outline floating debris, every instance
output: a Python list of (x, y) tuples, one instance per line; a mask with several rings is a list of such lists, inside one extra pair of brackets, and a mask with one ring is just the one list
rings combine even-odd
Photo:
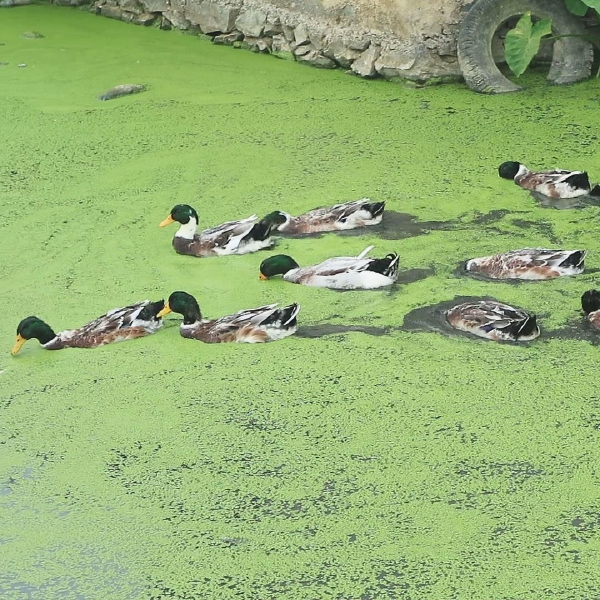
[(122, 84), (109, 89), (104, 93), (98, 97), (99, 100), (104, 101), (116, 98), (123, 96), (142, 92), (147, 89), (145, 85), (141, 84)]
[(20, 37), (26, 39), (40, 39), (45, 37), (44, 35), (38, 32), (32, 31), (30, 32), (26, 32), (22, 33)]

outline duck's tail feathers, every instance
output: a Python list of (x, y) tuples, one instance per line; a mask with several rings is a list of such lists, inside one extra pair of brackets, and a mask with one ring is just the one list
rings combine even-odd
[(537, 320), (536, 315), (529, 315), (525, 320), (512, 323), (510, 327), (512, 336), (516, 339), (523, 337), (527, 337), (533, 335), (537, 328)]
[(575, 173), (565, 178), (564, 182), (569, 184), (572, 187), (577, 189), (590, 190), (590, 185), (589, 178), (587, 172), (581, 172), (579, 173)]
[(563, 260), (559, 265), (560, 267), (565, 268), (584, 268), (584, 262), (587, 252), (588, 251), (582, 250), (578, 250), (570, 253), (568, 257)]
[(397, 253), (391, 253), (380, 259), (374, 259), (368, 264), (367, 270), (373, 271), (395, 280), (397, 277), (399, 266), (399, 257)]
[(583, 312), (587, 315), (593, 312), (600, 310), (600, 291), (593, 289), (587, 291), (582, 295), (581, 300), (582, 308)]
[(600, 196), (600, 184), (597, 184), (590, 190), (589, 195), (592, 196)]
[(269, 325), (284, 329), (289, 329), (297, 326), (296, 317), (300, 310), (299, 304), (295, 303), (274, 311), (264, 320), (259, 324), (262, 326)]
[(154, 302), (149, 302), (140, 312), (137, 317), (137, 319), (146, 321), (157, 320), (157, 314), (165, 307), (164, 299)]
[(370, 246), (369, 246), (362, 252), (357, 256), (357, 259), (362, 259), (376, 246), (372, 245)]
[(277, 226), (276, 222), (267, 216), (254, 224), (250, 230), (242, 239), (241, 243), (246, 243), (252, 241), (263, 241), (268, 239), (273, 231)]
[(361, 208), (371, 213), (373, 219), (380, 215), (384, 211), (385, 207), (385, 202), (369, 202), (362, 205)]

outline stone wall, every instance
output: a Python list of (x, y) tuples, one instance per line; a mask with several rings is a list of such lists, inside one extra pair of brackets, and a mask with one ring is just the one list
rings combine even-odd
[[(457, 79), (460, 75), (456, 54), (456, 42), (461, 14), (469, 0), (297, 0), (93, 0), (90, 8), (98, 14), (143, 25), (157, 25), (164, 29), (178, 28), (194, 31), (210, 36), (214, 43), (230, 45), (294, 60), (322, 68), (341, 68), (363, 77), (401, 78), (419, 82), (430, 80)], [(60, 5), (78, 5), (91, 0), (52, 0)]]

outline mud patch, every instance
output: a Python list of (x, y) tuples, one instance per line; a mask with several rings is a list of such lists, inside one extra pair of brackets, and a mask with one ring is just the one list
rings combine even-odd
[(575, 319), (571, 320), (564, 326), (549, 332), (544, 336), (547, 339), (574, 340), (587, 342), (594, 346), (600, 346), (600, 332), (592, 328), (587, 320), (583, 316), (579, 319)]
[(295, 335), (302, 338), (320, 338), (329, 335), (350, 333), (351, 332), (358, 332), (374, 336), (381, 336), (389, 334), (392, 329), (391, 327), (385, 327), (333, 324), (321, 324), (319, 325), (304, 326), (299, 327)]
[(546, 237), (554, 244), (562, 245), (562, 240), (558, 237), (556, 235), (551, 224), (545, 221), (534, 221), (522, 219), (512, 219), (511, 221), (513, 225), (521, 229), (526, 229), (533, 230)]

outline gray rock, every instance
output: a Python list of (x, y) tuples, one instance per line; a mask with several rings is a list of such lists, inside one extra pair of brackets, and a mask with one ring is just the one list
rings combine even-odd
[(248, 36), (244, 38), (241, 44), (242, 48), (250, 50), (254, 52), (264, 52), (268, 53), (270, 51), (272, 42), (271, 38), (260, 38), (252, 36)]
[(377, 74), (375, 63), (379, 56), (381, 51), (380, 45), (372, 45), (366, 50), (352, 63), (351, 68), (353, 72), (362, 77), (368, 78), (373, 77)]
[(58, 6), (71, 6), (71, 0), (54, 0), (53, 3)]
[(264, 28), (263, 35), (271, 37), (281, 34), (283, 32), (283, 28), (279, 19), (280, 18), (276, 18), (272, 21), (268, 20), (267, 21)]
[(0, 8), (6, 8), (18, 6), (22, 6), (32, 4), (32, 0), (4, 0), (0, 1)]
[(99, 11), (101, 15), (107, 17), (121, 20), (123, 15), (123, 10), (119, 7), (115, 6), (111, 6), (107, 4), (108, 5), (101, 6)]
[(140, 1), (146, 12), (165, 12), (169, 10), (170, 6), (167, 0), (140, 0)]
[(242, 32), (245, 36), (260, 37), (263, 33), (267, 17), (266, 13), (259, 10), (250, 9), (239, 15), (235, 22), (236, 28)]
[(158, 18), (158, 14), (144, 12), (140, 14), (136, 14), (128, 13), (133, 16), (127, 18), (127, 21), (137, 25), (145, 26), (149, 26), (153, 24), (156, 19)]
[(294, 39), (297, 46), (299, 46), (310, 43), (310, 39), (308, 31), (305, 25), (301, 24), (294, 29)]
[(417, 56), (414, 46), (407, 45), (402, 47), (383, 49), (375, 64), (375, 67), (378, 73), (385, 78), (402, 77), (406, 75), (406, 71), (410, 70), (415, 64)]
[(310, 41), (313, 46), (319, 50), (323, 50), (325, 46), (325, 38), (326, 32), (325, 28), (321, 28), (311, 27), (308, 33)]
[(230, 33), (234, 28), (236, 19), (239, 13), (238, 9), (223, 6), (212, 0), (206, 0), (200, 4), (186, 3), (185, 14), (186, 18), (192, 23), (200, 26), (201, 31), (206, 34)]
[(310, 51), (315, 49), (309, 44), (304, 44), (306, 45), (298, 46), (293, 47), (293, 52), (296, 57), (299, 57), (309, 53)]
[(22, 38), (29, 39), (40, 39), (45, 37), (44, 35), (38, 32), (32, 31), (28, 32), (26, 32), (22, 33), (20, 37)]
[(167, 11), (163, 12), (163, 18), (161, 26), (164, 29), (170, 29), (172, 26), (176, 28), (184, 30), (188, 29), (191, 25), (190, 21), (186, 18), (183, 10), (179, 9), (172, 9)]
[(348, 69), (353, 62), (360, 57), (361, 52), (351, 49), (345, 41), (341, 39), (337, 39), (330, 42), (326, 49), (324, 50), (323, 54), (334, 61), (343, 68)]
[(122, 9), (131, 13), (136, 14), (140, 14), (144, 12), (143, 7), (139, 4), (137, 0), (120, 0), (119, 4)]
[[(298, 56), (298, 61), (307, 64), (311, 65), (318, 68), (331, 69), (336, 68), (336, 63), (329, 58), (323, 55), (316, 49), (305, 54)], [(308, 46), (302, 46), (298, 48), (305, 48)]]
[(141, 84), (121, 84), (123, 85), (118, 85), (108, 90), (98, 97), (98, 99), (104, 101), (116, 98), (123, 96), (137, 93), (145, 91), (147, 89), (145, 85)]
[(295, 40), (294, 31), (294, 27), (289, 25), (282, 25), (282, 31), (285, 37), (288, 42), (294, 42)]
[(231, 33), (218, 35), (213, 38), (213, 43), (219, 45), (224, 45), (233, 46), (234, 43), (242, 40), (245, 36), (240, 32), (236, 31)]
[(258, 47), (260, 52), (268, 53), (271, 51), (272, 43), (272, 38), (268, 37), (263, 37), (259, 39), (258, 43)]
[(360, 52), (364, 52), (369, 46), (371, 42), (366, 36), (361, 38), (353, 39), (348, 41), (348, 46), (351, 50), (355, 50)]
[(294, 60), (294, 55), (291, 48), (290, 44), (282, 33), (278, 35), (273, 36), (272, 41), (271, 53), (278, 58), (289, 60)]

